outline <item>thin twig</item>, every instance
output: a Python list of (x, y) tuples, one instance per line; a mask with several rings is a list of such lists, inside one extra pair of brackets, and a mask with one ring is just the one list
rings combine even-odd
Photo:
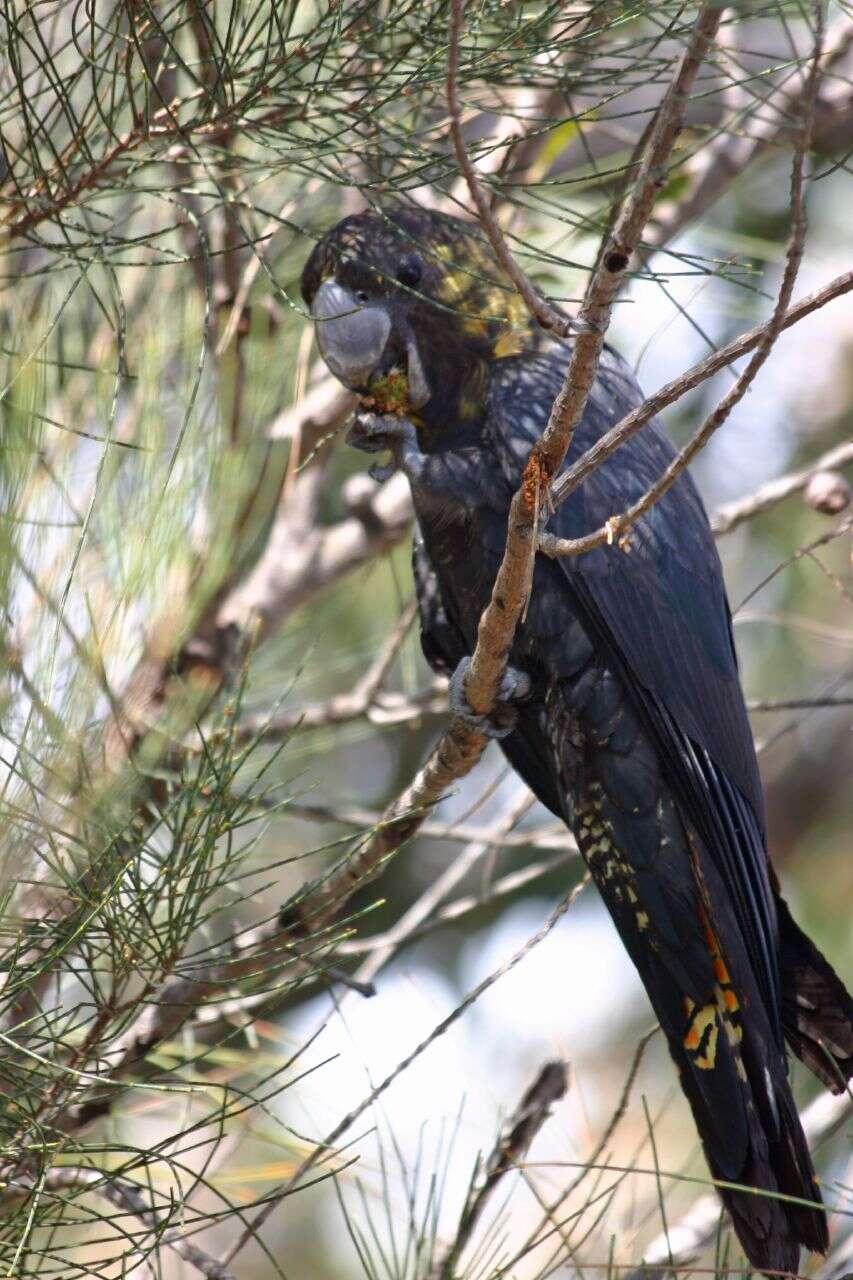
[[(165, 1245), (209, 1280), (235, 1280), (234, 1274), (225, 1266), (185, 1238), (185, 1231), (176, 1227), (165, 1227), (163, 1218), (146, 1200), (137, 1186), (125, 1179), (112, 1176), (95, 1169), (63, 1166), (51, 1169), (43, 1180), (41, 1189), (43, 1193), (56, 1194), (85, 1188), (100, 1195), (121, 1210), (136, 1217), (152, 1232), (155, 1250)], [(3, 1188), (4, 1203), (16, 1197), (30, 1197), (35, 1188), (32, 1182), (12, 1179)]]
[(464, 878), (475, 864), (485, 858), (494, 848), (499, 848), (522, 816), (530, 809), (535, 799), (526, 786), (522, 785), (513, 801), (508, 806), (506, 812), (495, 824), (492, 832), (477, 840), (470, 841), (460, 855), (425, 889), (416, 902), (403, 913), (392, 929), (388, 931), (383, 945), (373, 947), (355, 974), (356, 982), (372, 983), (379, 971), (432, 915), (439, 905)]
[(760, 592), (782, 572), (800, 560), (810, 556), (815, 551), (853, 530), (853, 516), (845, 516), (838, 524), (801, 546), (782, 560), (754, 586), (746, 594), (732, 611), (734, 617), (742, 617), (742, 611)]
[[(460, 843), (496, 844), (503, 848), (531, 848), (558, 852), (577, 851), (576, 841), (562, 822), (515, 833), (510, 830), (518, 818), (512, 814), (515, 806), (510, 806), (508, 813), (493, 826), (480, 826), (464, 822), (443, 822), (427, 819), (419, 827), (419, 832), (426, 837)], [(374, 810), (359, 807), (316, 804), (293, 801), (287, 803), (287, 813), (293, 816), (322, 821), (332, 821), (362, 828), (372, 828), (385, 821), (384, 815)]]
[[(735, 131), (722, 134), (698, 153), (690, 167), (690, 181), (686, 190), (677, 201), (657, 213), (650, 226), (647, 241), (654, 249), (665, 246), (686, 227), (695, 224), (745, 170), (786, 139), (791, 120), (800, 115), (810, 90), (807, 78), (798, 81), (793, 89), (786, 83), (775, 86), (758, 102), (752, 113), (736, 112)], [(820, 73), (823, 81), (849, 52), (853, 41), (853, 26), (845, 15), (828, 35), (826, 51), (821, 58)], [(821, 95), (821, 107), (831, 123), (840, 110), (849, 109), (851, 93), (849, 84), (842, 78), (831, 95)], [(745, 132), (744, 114), (748, 114), (754, 126), (751, 136)]]
[[(587, 452), (556, 479), (551, 488), (552, 503), (556, 506), (579, 487), (583, 480), (626, 441), (665, 408), (756, 347), (763, 339), (771, 322), (767, 321), (744, 333), (662, 387), (601, 437)], [(853, 289), (853, 269), (834, 277), (829, 283), (792, 306), (784, 318), (782, 328), (786, 329), (800, 322), (814, 312)], [(728, 527), (719, 531), (728, 533)]]
[(773, 712), (793, 710), (807, 710), (853, 706), (853, 698), (847, 697), (823, 697), (817, 696), (812, 698), (784, 700), (762, 699), (747, 700), (747, 709), (756, 712)]
[(803, 105), (804, 117), (797, 139), (792, 166), (790, 189), (792, 224), (782, 279), (772, 315), (746, 367), (690, 440), (678, 453), (659, 478), (636, 503), (622, 513), (614, 513), (599, 530), (576, 539), (564, 539), (545, 534), (540, 541), (541, 548), (550, 556), (578, 555), (606, 544), (627, 547), (626, 538), (631, 528), (672, 486), (694, 457), (728, 418), (732, 410), (744, 396), (767, 359), (783, 328), (804, 250), (806, 227), (803, 196), (805, 163), (810, 144), (815, 98), (819, 82), (820, 55), (822, 50), (822, 27), (819, 26)]
[(446, 83), (446, 92), (449, 110), (450, 131), (456, 157), (478, 215), (478, 220), (501, 266), (534, 317), (544, 329), (566, 336), (575, 327), (573, 322), (552, 307), (535, 288), (518, 265), (508, 247), (492, 210), (491, 201), (483, 188), (479, 174), (469, 154), (462, 135), (462, 112), (458, 89), (459, 65), (459, 48), (463, 22), (463, 0), (451, 0), (451, 14)]
[(384, 690), (376, 691), (369, 700), (363, 697), (355, 698), (354, 692), (334, 695), (324, 700), (308, 703), (270, 715), (261, 713), (243, 717), (235, 729), (238, 742), (260, 740), (271, 742), (289, 738), (293, 733), (346, 724), (362, 719), (378, 727), (393, 727), (414, 723), (416, 727), (427, 718), (446, 714), (448, 709), (447, 680), (439, 677), (431, 684), (413, 694)]
[(632, 1092), (647, 1046), (660, 1029), (656, 1023), (639, 1039), (615, 1109), (589, 1157), (589, 1163), (580, 1170), (564, 1190), (553, 1200), (544, 1207), (543, 1216), (539, 1224), (504, 1266), (501, 1273), (506, 1273), (524, 1257), (550, 1237), (557, 1229), (554, 1224), (558, 1212), (599, 1161), (626, 1113)]
[[(566, 869), (573, 860), (573, 854), (567, 853), (536, 862), (494, 880), (487, 893), (472, 894), (455, 899), (441, 908), (432, 916), (410, 932), (404, 941), (408, 944), (420, 939), (446, 924), (458, 921), (463, 916), (479, 909), (486, 909), (503, 897), (516, 892), (545, 877)], [(364, 954), (376, 948), (383, 948), (389, 938), (395, 936), (394, 930), (376, 936), (344, 941), (338, 944), (338, 953), (343, 956)]]
[(578, 319), (580, 331), (573, 342), (571, 358), (562, 388), (555, 399), (542, 439), (534, 449), (547, 483), (557, 474), (586, 407), (596, 374), (612, 309), (659, 192), (665, 182), (672, 151), (684, 123), (689, 96), (696, 77), (715, 37), (723, 11), (718, 5), (702, 5), (673, 78), (659, 106), (637, 176), (612, 229), (588, 285)]

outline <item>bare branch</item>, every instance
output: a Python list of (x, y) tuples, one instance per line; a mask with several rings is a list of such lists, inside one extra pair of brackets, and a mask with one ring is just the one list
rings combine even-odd
[(724, 505), (717, 509), (711, 522), (715, 536), (720, 537), (730, 532), (746, 521), (770, 509), (791, 495), (805, 488), (815, 475), (853, 463), (853, 440), (833, 448), (803, 468), (768, 482), (746, 497)]
[(811, 698), (795, 699), (755, 699), (747, 701), (747, 709), (754, 712), (771, 712), (793, 710), (807, 710), (853, 706), (853, 698), (847, 697), (816, 696)]
[[(512, 805), (507, 814), (491, 827), (482, 827), (464, 822), (444, 823), (426, 818), (419, 826), (419, 833), (427, 837), (461, 843), (499, 844), (500, 848), (532, 848), (555, 851), (576, 850), (575, 840), (562, 822), (513, 834), (511, 829), (517, 819), (512, 817)], [(287, 813), (310, 820), (331, 821), (359, 827), (372, 827), (384, 822), (384, 815), (371, 810), (350, 806), (330, 806), (293, 801), (288, 803)]]
[[(417, 603), (413, 600), (407, 604), (369, 669), (349, 693), (341, 694), (321, 702), (305, 705), (272, 717), (257, 716), (241, 720), (237, 738), (243, 742), (261, 737), (265, 740), (287, 737), (292, 731), (337, 725), (364, 718), (380, 723), (394, 724), (421, 717), (432, 712), (444, 685), (436, 684), (411, 698), (382, 696), (382, 686), (417, 615)], [(446, 698), (438, 700), (438, 706), (443, 710), (447, 703)]]
[(372, 983), (379, 971), (429, 918), (454, 887), (461, 882), (475, 864), (501, 845), (512, 829), (534, 803), (534, 797), (525, 785), (521, 785), (514, 801), (508, 807), (506, 812), (494, 825), (493, 830), (482, 839), (471, 841), (455, 860), (427, 887), (416, 902), (403, 913), (394, 926), (385, 936), (384, 944), (374, 945), (356, 973), (357, 982)]
[(535, 450), (548, 481), (557, 474), (570, 444), (575, 429), (583, 415), (596, 374), (613, 304), (624, 282), (631, 259), (638, 246), (658, 192), (664, 184), (671, 153), (684, 122), (689, 95), (698, 72), (716, 34), (723, 11), (716, 5), (704, 5), (700, 10), (674, 76), (657, 111), (637, 177), (609, 235), (590, 280), (578, 318), (579, 331), (573, 343), (571, 358), (563, 386), (553, 405), (545, 432)]
[(238, 741), (258, 740), (275, 741), (289, 737), (294, 732), (340, 725), (363, 719), (379, 727), (391, 727), (413, 723), (418, 726), (425, 718), (447, 714), (447, 680), (438, 677), (432, 684), (410, 695), (380, 689), (368, 699), (363, 695), (356, 697), (355, 692), (336, 695), (325, 700), (309, 703), (271, 715), (260, 714), (241, 718), (236, 730)]
[(418, 831), (425, 816), (445, 793), (449, 786), (470, 771), (485, 749), (486, 738), (455, 717), (411, 783), (387, 809), (373, 832), (332, 872), (300, 898), (292, 907), (296, 923), (302, 932), (312, 932), (336, 916), (356, 890), (376, 876), (387, 861), (403, 843)]
[(775, 567), (753, 586), (747, 594), (733, 610), (733, 616), (742, 618), (745, 606), (782, 572), (797, 561), (810, 555), (853, 529), (853, 516), (847, 516), (839, 521), (837, 525), (797, 548), (794, 552), (777, 563)]
[[(479, 909), (488, 907), (505, 896), (515, 892), (556, 871), (566, 868), (577, 854), (572, 850), (532, 864), (494, 880), (487, 892), (472, 894), (452, 900), (428, 919), (411, 930), (405, 940), (407, 944), (419, 939), (444, 925), (458, 920), (465, 915)], [(385, 934), (341, 942), (337, 948), (340, 955), (357, 955), (367, 953), (377, 948), (384, 948), (387, 942), (396, 936), (396, 930), (391, 929)]]
[(616, 1130), (626, 1115), (631, 1095), (647, 1046), (660, 1029), (656, 1023), (639, 1039), (616, 1106), (586, 1163), (557, 1197), (544, 1206), (543, 1216), (538, 1225), (512, 1257), (504, 1266), (505, 1273), (533, 1250), (555, 1234), (560, 1229), (555, 1223), (556, 1216), (563, 1205), (596, 1166), (606, 1150)]

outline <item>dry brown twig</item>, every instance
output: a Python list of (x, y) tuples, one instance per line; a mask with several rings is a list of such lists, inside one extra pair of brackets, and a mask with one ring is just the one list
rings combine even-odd
[(502, 1129), (495, 1147), (482, 1168), (475, 1169), (453, 1242), (429, 1271), (433, 1280), (453, 1280), (456, 1266), (488, 1204), (501, 1181), (527, 1153), (536, 1135), (550, 1116), (552, 1106), (563, 1098), (569, 1086), (568, 1064), (560, 1060), (553, 1060), (543, 1066)]
[(596, 1166), (606, 1151), (614, 1134), (626, 1115), (631, 1096), (647, 1047), (659, 1030), (659, 1025), (655, 1024), (640, 1037), (626, 1075), (620, 1095), (615, 1108), (588, 1158), (588, 1163), (579, 1170), (558, 1196), (543, 1206), (543, 1215), (538, 1224), (503, 1267), (505, 1273), (533, 1250), (558, 1233), (559, 1225), (555, 1220), (562, 1206)]

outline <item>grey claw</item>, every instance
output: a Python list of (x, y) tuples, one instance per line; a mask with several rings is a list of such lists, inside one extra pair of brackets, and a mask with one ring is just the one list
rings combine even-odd
[(528, 695), (531, 688), (531, 680), (527, 674), (513, 667), (507, 667), (501, 680), (498, 699), (490, 714), (486, 715), (476, 714), (470, 707), (465, 689), (465, 681), (471, 665), (471, 657), (465, 657), (460, 661), (449, 682), (448, 697), (451, 710), (469, 726), (476, 729), (488, 737), (498, 739), (504, 738), (514, 730), (517, 719), (517, 711), (512, 702)]
[(502, 702), (522, 700), (528, 696), (531, 690), (532, 684), (530, 676), (525, 672), (511, 666), (505, 669), (500, 683), (498, 699)]
[(381, 464), (377, 463), (370, 466), (367, 473), (371, 479), (382, 485), (393, 476), (398, 469), (396, 462), (392, 462), (388, 464)]

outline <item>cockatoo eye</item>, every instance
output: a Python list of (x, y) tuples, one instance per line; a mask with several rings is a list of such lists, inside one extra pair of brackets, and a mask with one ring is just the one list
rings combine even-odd
[(397, 281), (405, 287), (410, 288), (415, 288), (421, 280), (422, 272), (422, 263), (416, 254), (405, 255), (398, 264), (396, 272)]

